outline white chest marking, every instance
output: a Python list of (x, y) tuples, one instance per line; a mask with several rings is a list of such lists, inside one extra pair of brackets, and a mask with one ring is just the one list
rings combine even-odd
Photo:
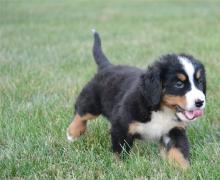
[(146, 123), (142, 123), (138, 122), (135, 123), (135, 128), (133, 129), (133, 133), (137, 133), (140, 134), (143, 139), (159, 139), (164, 135), (168, 133), (171, 129), (177, 126), (185, 126), (183, 122), (180, 122), (176, 120), (176, 117), (174, 113), (171, 109), (165, 108), (161, 111), (153, 112), (151, 117), (151, 121)]

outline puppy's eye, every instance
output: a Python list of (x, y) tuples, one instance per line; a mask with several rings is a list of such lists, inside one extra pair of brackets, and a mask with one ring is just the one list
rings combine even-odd
[(184, 87), (184, 83), (181, 81), (177, 81), (175, 85), (176, 88), (183, 88)]

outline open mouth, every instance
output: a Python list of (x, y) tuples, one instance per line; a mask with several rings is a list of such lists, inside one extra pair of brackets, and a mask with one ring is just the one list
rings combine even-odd
[(192, 120), (199, 117), (203, 115), (203, 109), (197, 109), (190, 111), (188, 111), (177, 105), (176, 108), (177, 112), (181, 112), (188, 120)]

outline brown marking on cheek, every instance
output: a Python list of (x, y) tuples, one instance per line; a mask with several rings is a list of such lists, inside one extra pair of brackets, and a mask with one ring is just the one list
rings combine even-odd
[(67, 127), (67, 131), (68, 135), (74, 138), (77, 138), (78, 137), (86, 131), (86, 125), (87, 121), (96, 117), (96, 116), (93, 115), (89, 113), (88, 113), (83, 116), (81, 116), (78, 114), (77, 113), (73, 120), (70, 124), (68, 128)]
[(138, 126), (139, 128), (139, 123), (138, 123), (134, 121), (135, 122), (130, 123), (129, 126), (129, 131), (128, 129), (129, 134), (134, 135), (137, 131)]
[(189, 166), (189, 162), (188, 160), (184, 158), (183, 154), (178, 149), (173, 147), (174, 148), (172, 148), (167, 152), (167, 156), (168, 160), (171, 164), (177, 165), (184, 169), (187, 169)]
[(179, 96), (169, 95), (165, 95), (162, 100), (162, 104), (169, 107), (173, 107), (177, 105), (179, 105), (179, 106), (184, 108), (186, 105), (186, 97), (184, 96)]
[(186, 79), (187, 79), (185, 75), (181, 73), (177, 73), (177, 78), (182, 81), (186, 81)]
[(201, 76), (201, 70), (198, 70), (196, 73), (196, 79), (198, 80)]

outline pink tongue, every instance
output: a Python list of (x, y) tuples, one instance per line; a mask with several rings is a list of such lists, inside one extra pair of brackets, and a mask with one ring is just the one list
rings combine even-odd
[(196, 110), (192, 111), (185, 111), (185, 115), (189, 120), (190, 118), (190, 120), (203, 115), (203, 110)]

